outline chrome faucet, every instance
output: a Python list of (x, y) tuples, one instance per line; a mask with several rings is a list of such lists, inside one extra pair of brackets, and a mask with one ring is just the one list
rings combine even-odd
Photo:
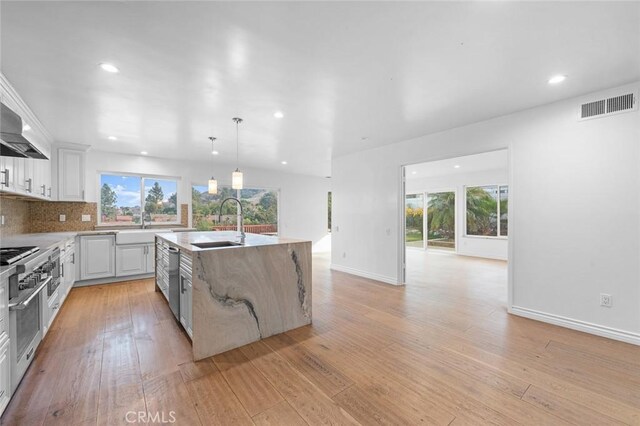
[(241, 202), (238, 198), (234, 197), (228, 197), (223, 200), (220, 206), (220, 210), (218, 220), (220, 224), (223, 208), (225, 202), (231, 200), (235, 201), (238, 205), (239, 210), (240, 214), (240, 222), (239, 226), (240, 236), (240, 243), (244, 245), (246, 236), (244, 229), (244, 223), (243, 210)]
[(143, 212), (141, 216), (141, 227), (142, 229), (146, 229), (147, 226), (146, 219), (148, 215), (149, 219), (147, 220), (151, 221), (151, 217), (150, 213)]

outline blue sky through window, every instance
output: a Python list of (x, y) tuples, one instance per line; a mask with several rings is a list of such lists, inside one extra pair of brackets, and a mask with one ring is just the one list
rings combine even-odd
[(104, 174), (101, 177), (101, 188), (105, 183), (113, 189), (117, 197), (115, 205), (119, 207), (139, 207), (141, 199), (140, 192), (141, 178), (134, 176), (108, 175)]

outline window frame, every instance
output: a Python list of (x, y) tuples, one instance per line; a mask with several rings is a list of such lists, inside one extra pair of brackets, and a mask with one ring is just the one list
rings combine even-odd
[(175, 225), (181, 225), (181, 210), (179, 200), (181, 177), (177, 176), (137, 173), (111, 171), (107, 170), (99, 170), (97, 173), (97, 189), (96, 193), (97, 211), (97, 227), (123, 227), (140, 228), (142, 224), (124, 224), (116, 222), (102, 222), (102, 208), (100, 196), (102, 187), (101, 180), (102, 175), (110, 175), (140, 178), (140, 191), (141, 211), (144, 211), (144, 205), (145, 191), (144, 184), (146, 179), (171, 180), (175, 180), (176, 184), (176, 221), (166, 222), (144, 222), (152, 226)]
[[(469, 238), (481, 239), (504, 240), (508, 240), (508, 235), (501, 235), (501, 228), (500, 219), (501, 215), (500, 202), (500, 188), (505, 187), (509, 188), (509, 183), (488, 183), (484, 184), (463, 185), (464, 199), (464, 237)], [(467, 221), (468, 217), (467, 210), (467, 188), (486, 187), (490, 186), (497, 186), (497, 200), (496, 198), (497, 205), (497, 236), (485, 235), (476, 235), (468, 234), (468, 230)], [(506, 202), (509, 203), (509, 197)]]
[[(276, 192), (277, 198), (276, 227), (277, 225), (278, 235), (280, 234), (281, 226), (281, 188), (265, 187), (261, 187), (243, 186), (243, 189), (258, 189)], [(190, 226), (193, 227), (193, 207), (192, 203), (193, 201), (191, 196), (192, 192), (194, 186), (208, 187), (208, 182), (203, 183), (197, 182), (192, 181), (190, 185), (189, 210), (188, 208), (189, 220)], [(218, 181), (218, 190), (222, 187), (232, 187), (231, 183), (225, 183)], [(236, 190), (236, 197), (240, 198), (238, 191), (242, 190)], [(239, 215), (239, 211), (236, 215), (238, 217)]]

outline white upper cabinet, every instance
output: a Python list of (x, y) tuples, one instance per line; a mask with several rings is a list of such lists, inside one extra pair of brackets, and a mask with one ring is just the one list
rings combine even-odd
[(33, 177), (31, 173), (32, 170), (31, 165), (32, 159), (28, 158), (17, 158), (17, 157), (13, 159), (14, 161), (14, 190), (19, 193), (30, 194), (32, 193), (33, 185)]
[(14, 174), (14, 157), (6, 157), (0, 156), (0, 189), (7, 191), (15, 191)]
[(85, 201), (85, 169), (86, 153), (83, 151), (61, 148), (58, 151), (58, 195), (57, 199), (60, 201)]
[(51, 165), (50, 160), (34, 159), (31, 161), (33, 172), (33, 194), (38, 197), (46, 199), (51, 199)]
[[(51, 181), (51, 165), (50, 160), (0, 156), (0, 191), (9, 192), (41, 199), (50, 199)], [(0, 101), (18, 115), (22, 119), (23, 127), (22, 135), (46, 156), (50, 158), (53, 139), (46, 129), (30, 109), (3, 74), (0, 71)]]
[(47, 200), (51, 198), (51, 165), (50, 160), (12, 157), (0, 157), (0, 190)]

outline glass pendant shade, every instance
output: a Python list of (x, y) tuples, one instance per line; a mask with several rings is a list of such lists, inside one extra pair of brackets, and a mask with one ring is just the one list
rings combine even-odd
[(238, 168), (232, 174), (232, 189), (236, 189), (239, 190), (243, 189), (243, 176), (242, 172), (240, 172)]
[(218, 189), (217, 180), (213, 177), (210, 178), (208, 182), (208, 193), (212, 195), (216, 195), (218, 193)]

